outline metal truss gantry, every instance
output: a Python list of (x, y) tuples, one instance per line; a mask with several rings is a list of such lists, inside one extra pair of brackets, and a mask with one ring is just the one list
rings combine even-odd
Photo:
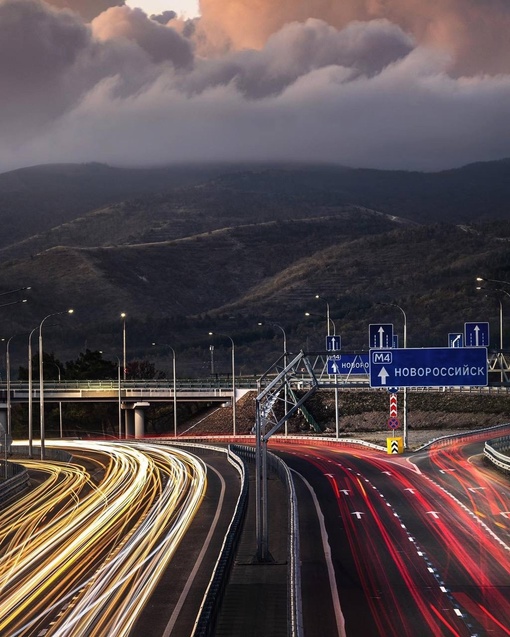
[[(268, 515), (267, 462), (267, 443), (270, 438), (301, 406), (318, 389), (318, 383), (308, 358), (304, 352), (300, 352), (292, 361), (280, 369), (281, 358), (258, 380), (260, 389), (256, 398), (256, 417), (255, 426), (256, 448), (256, 516), (257, 560), (261, 562), (271, 561), (269, 550)], [(292, 392), (288, 392), (289, 383), (293, 382), (297, 377), (306, 393), (299, 398)], [(279, 417), (275, 409), (280, 402), (283, 402), (283, 416)], [(266, 383), (271, 376), (270, 382)]]

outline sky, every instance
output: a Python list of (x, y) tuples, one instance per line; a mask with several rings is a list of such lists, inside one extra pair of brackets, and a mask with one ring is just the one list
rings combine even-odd
[(149, 15), (160, 14), (167, 10), (172, 10), (179, 15), (182, 15), (187, 18), (193, 18), (199, 15), (199, 5), (198, 0), (129, 0), (125, 3), (132, 8), (139, 7), (146, 13)]
[(182, 18), (183, 1), (117, 0), (0, 0), (0, 172), (35, 164), (97, 161), (120, 166), (140, 166), (199, 161), (291, 161), (336, 163), (356, 167), (415, 170), (441, 170), (476, 162), (510, 157), (510, 4), (509, 0), (246, 0), (200, 0), (198, 16), (195, 6)]

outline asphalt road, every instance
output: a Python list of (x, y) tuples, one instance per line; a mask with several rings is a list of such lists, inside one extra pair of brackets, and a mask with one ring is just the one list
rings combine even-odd
[[(481, 446), (473, 447), (452, 447), (411, 458), (390, 456), (366, 449), (286, 446), (281, 455), (295, 472), (300, 511), (305, 636), (334, 635), (387, 637), (407, 635), (411, 637), (492, 635), (510, 636), (510, 612), (509, 519), (501, 514), (510, 510), (509, 480), (485, 469), (479, 458)], [(323, 533), (320, 529), (321, 514), (324, 518)], [(328, 574), (328, 565), (334, 572), (334, 578)]]

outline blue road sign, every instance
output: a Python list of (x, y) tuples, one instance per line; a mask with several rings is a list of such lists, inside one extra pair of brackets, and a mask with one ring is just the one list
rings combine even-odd
[(394, 348), (398, 348), (398, 336), (397, 334), (393, 334), (393, 338), (392, 347)]
[(331, 357), (328, 358), (328, 374), (333, 375), (368, 375), (369, 371), (369, 354), (342, 354), (341, 356)]
[(326, 350), (329, 352), (337, 351), (341, 350), (341, 339), (340, 335), (334, 335), (330, 336), (326, 336)]
[(464, 346), (464, 337), (463, 333), (449, 333), (448, 336), (448, 347), (454, 347), (458, 348)]
[(425, 348), (371, 349), (370, 354), (370, 387), (430, 387), (453, 386), (486, 386), (488, 382), (488, 370), (487, 349), (482, 347), (462, 348)]
[(465, 345), (468, 347), (489, 347), (489, 322), (466, 322), (464, 325)]
[(391, 348), (393, 345), (393, 324), (369, 324), (369, 348)]

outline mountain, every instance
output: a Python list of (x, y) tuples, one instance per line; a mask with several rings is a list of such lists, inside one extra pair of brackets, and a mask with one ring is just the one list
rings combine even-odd
[[(35, 167), (0, 175), (0, 218), (7, 228), (0, 244), (0, 293), (30, 285), (29, 302), (2, 309), (3, 335), (21, 334), (11, 345), (19, 358), (25, 356), (22, 335), (35, 328), (46, 315), (74, 306), (75, 315), (45, 323), (45, 347), (56, 350), (61, 360), (74, 358), (87, 347), (119, 355), (122, 311), (127, 314), (128, 351), (131, 358), (151, 357), (165, 367), (162, 351), (150, 347), (153, 341), (170, 344), (177, 350), (181, 374), (208, 374), (210, 330), (234, 337), (240, 372), (261, 373), (281, 350), (279, 331), (256, 324), (268, 317), (286, 328), (290, 349), (324, 349), (326, 300), (344, 347), (349, 351), (366, 347), (369, 322), (394, 322), (396, 329), (402, 331), (402, 311), (385, 303), (398, 304), (408, 315), (408, 346), (446, 346), (448, 331), (461, 331), (465, 320), (492, 320), (496, 344), (499, 306), (496, 294), (474, 291), (476, 275), (508, 281), (510, 266), (510, 161), (500, 161), (435, 174), (358, 170), (328, 166), (213, 166), (126, 170), (99, 165)], [(216, 338), (218, 362), (228, 372), (228, 343)], [(23, 203), (23, 213), (18, 219), (9, 207), (16, 198)], [(16, 294), (2, 297), (5, 302), (19, 298)]]

